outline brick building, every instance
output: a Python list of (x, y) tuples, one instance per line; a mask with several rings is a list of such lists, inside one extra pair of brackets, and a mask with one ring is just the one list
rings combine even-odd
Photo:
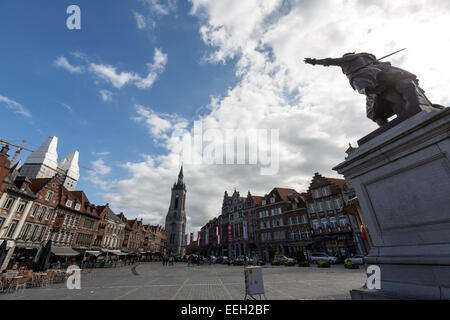
[(36, 197), (17, 239), (17, 248), (13, 259), (18, 259), (30, 264), (33, 262), (35, 257), (40, 253), (40, 249), (43, 247), (51, 232), (52, 227), (60, 197), (61, 189), (60, 184), (57, 177), (42, 179), (30, 179), (30, 189), (35, 193)]
[[(302, 197), (300, 193), (293, 189), (281, 188), (274, 188), (269, 194), (265, 195), (260, 207), (256, 211), (258, 225), (257, 230), (259, 245), (259, 255), (267, 261), (271, 261), (274, 255), (279, 254), (288, 255), (294, 252), (294, 248), (299, 247), (303, 248), (310, 244), (306, 242), (310, 239), (304, 240), (300, 238), (291, 237), (296, 234), (300, 234), (294, 231), (303, 230), (300, 226), (302, 222)], [(296, 217), (301, 217), (297, 227), (293, 227), (297, 224), (298, 218)]]
[(311, 224), (311, 231), (313, 238), (313, 250), (343, 257), (358, 253), (357, 247), (355, 245), (353, 237), (353, 231), (357, 224), (355, 219), (342, 211), (344, 204), (343, 190), (345, 183), (345, 179), (328, 178), (316, 173), (311, 182), (306, 196), (307, 208), (309, 217)]
[(122, 249), (125, 235), (125, 229), (126, 223), (110, 209), (109, 204), (104, 205), (106, 206), (97, 206), (96, 208), (100, 218), (98, 230), (96, 238), (94, 242), (94, 246), (99, 248), (113, 250), (118, 250)]

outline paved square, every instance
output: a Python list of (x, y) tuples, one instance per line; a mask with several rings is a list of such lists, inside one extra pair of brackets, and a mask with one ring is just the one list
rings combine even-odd
[[(110, 269), (95, 269), (91, 277), (82, 276), (81, 282), (82, 290), (67, 290), (65, 283), (53, 284), (46, 288), (38, 288), (26, 289), (23, 293), (11, 294), (0, 294), (0, 300), (83, 300), (87, 299), (92, 300), (190, 300), (243, 300), (245, 295), (244, 272), (242, 266), (211, 265), (193, 266), (189, 267), (184, 263), (179, 263), (172, 266), (163, 266), (160, 262), (138, 264), (135, 270), (139, 275), (133, 273), (130, 266)], [(268, 300), (315, 299), (350, 299), (349, 290), (363, 287), (366, 277), (364, 268), (353, 270), (344, 269), (343, 265), (334, 265), (330, 268), (318, 268), (314, 265), (308, 268), (277, 266), (278, 267), (267, 266), (263, 267), (263, 273), (266, 296)]]

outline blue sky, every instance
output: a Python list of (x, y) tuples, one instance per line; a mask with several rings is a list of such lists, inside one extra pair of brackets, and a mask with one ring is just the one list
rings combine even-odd
[[(108, 163), (120, 163), (139, 158), (142, 153), (156, 154), (162, 152), (161, 147), (155, 146), (145, 127), (136, 125), (131, 119), (135, 112), (135, 103), (150, 107), (157, 112), (175, 114), (188, 118), (202, 113), (211, 96), (221, 94), (236, 81), (232, 64), (210, 64), (203, 61), (209, 50), (201, 39), (198, 20), (189, 13), (191, 5), (183, 1), (168, 15), (155, 17), (157, 27), (139, 31), (133, 12), (147, 11), (140, 1), (75, 1), (81, 8), (82, 30), (67, 30), (66, 25), (66, 9), (74, 1), (39, 1), (2, 1), (0, 5), (0, 36), (3, 42), (8, 44), (7, 49), (0, 52), (1, 69), (4, 76), (0, 78), (0, 94), (21, 104), (30, 112), (31, 118), (24, 117), (10, 109), (2, 108), (2, 138), (18, 144), (24, 138), (28, 147), (36, 148), (51, 134), (59, 137), (58, 156), (64, 156), (73, 149), (80, 150), (80, 164), (89, 167), (96, 157), (92, 152), (109, 152)], [(168, 64), (150, 89), (140, 89), (129, 84), (119, 89), (105, 82), (95, 83), (93, 76), (84, 74), (72, 74), (61, 68), (55, 67), (54, 60), (63, 55), (72, 65), (82, 64), (72, 54), (76, 52), (83, 53), (94, 63), (117, 66), (118, 71), (128, 71), (145, 75), (147, 63), (152, 62), (155, 48), (160, 48), (168, 57)], [(78, 188), (84, 189), (93, 202), (105, 201), (88, 180), (81, 179)], [(112, 101), (103, 103), (100, 94), (101, 89), (113, 92)], [(121, 178), (125, 173), (118, 167), (114, 172), (114, 178)], [(82, 177), (89, 172), (82, 171)]]
[[(183, 160), (180, 143), (185, 136), (191, 134), (194, 122), (202, 120), (204, 132), (211, 129), (223, 133), (228, 129), (276, 130), (279, 134), (279, 170), (271, 175), (262, 175), (258, 165), (185, 164), (185, 181), (188, 189), (187, 200), (188, 231), (195, 231), (220, 212), (224, 191), (232, 193), (235, 187), (244, 197), (249, 190), (255, 195), (265, 195), (275, 187), (293, 188), (300, 192), (306, 191), (315, 172), (334, 177), (339, 177), (331, 168), (343, 161), (349, 142), (356, 146), (356, 141), (377, 127), (365, 116), (365, 97), (352, 90), (339, 68), (304, 65), (303, 58), (339, 57), (350, 51), (370, 52), (379, 57), (402, 48), (407, 50), (389, 59), (393, 64), (416, 74), (431, 101), (444, 105), (450, 105), (450, 92), (447, 87), (450, 79), (448, 52), (450, 48), (450, 33), (441, 32), (449, 28), (450, 2), (435, 0), (432, 5), (420, 0), (185, 0), (71, 0), (2, 0), (0, 4), (0, 71), (0, 138), (16, 143), (26, 140), (28, 148), (36, 148), (49, 136), (59, 136), (58, 156), (65, 157), (72, 149), (80, 150), (80, 165), (96, 169), (96, 174), (82, 169), (78, 189), (84, 189), (92, 203), (101, 204), (109, 202), (115, 211), (142, 218), (146, 223), (163, 224), (169, 204), (170, 190)], [(67, 7), (73, 3), (81, 7), (82, 31), (66, 29)], [(213, 143), (223, 146), (225, 139), (218, 139)]]

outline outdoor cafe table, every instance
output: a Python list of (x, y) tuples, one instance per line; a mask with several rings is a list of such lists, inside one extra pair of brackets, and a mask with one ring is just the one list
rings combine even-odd
[(8, 277), (6, 278), (7, 280), (10, 279), (12, 284), (15, 285), (17, 284), (18, 280), (24, 277), (25, 276), (11, 276), (13, 277)]

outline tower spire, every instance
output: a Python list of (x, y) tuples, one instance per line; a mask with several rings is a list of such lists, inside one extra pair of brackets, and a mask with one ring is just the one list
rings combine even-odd
[(183, 172), (183, 164), (182, 164), (178, 178), (182, 181), (184, 177)]

